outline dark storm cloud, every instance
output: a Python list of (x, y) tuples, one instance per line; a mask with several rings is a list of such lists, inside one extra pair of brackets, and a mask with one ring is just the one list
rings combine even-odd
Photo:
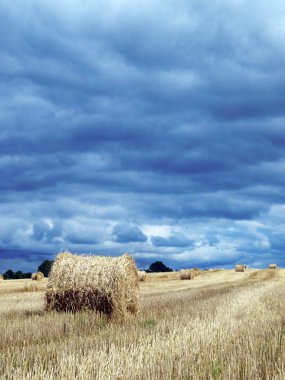
[(114, 240), (115, 241), (119, 243), (139, 242), (143, 243), (147, 240), (147, 236), (135, 225), (120, 223), (115, 226), (112, 233)]
[(0, 272), (3, 273), (7, 270), (11, 269), (15, 271), (19, 270), (29, 272), (36, 271), (40, 263), (44, 260), (53, 258), (53, 254), (44, 254), (37, 251), (34, 251), (30, 249), (28, 250), (4, 249), (0, 249), (0, 259), (1, 257), (0, 266)]
[(55, 238), (62, 235), (62, 227), (61, 222), (54, 223), (53, 225), (48, 224), (48, 223), (43, 220), (39, 220), (33, 224), (33, 233), (32, 235), (33, 239), (44, 242), (51, 241)]
[[(136, 258), (143, 263), (156, 257), (162, 259), (171, 248), (169, 259), (181, 264), (178, 254), (183, 247), (189, 249), (185, 257), (207, 265), (235, 260), (238, 256), (228, 257), (225, 249), (220, 257), (215, 249), (207, 259), (203, 251), (197, 258), (186, 227), (193, 227), (193, 240), (211, 248), (226, 241), (231, 234), (222, 226), (215, 233), (200, 231), (197, 223), (226, 222), (234, 228), (239, 221), (257, 221), (268, 226), (262, 233), (269, 241), (268, 250), (279, 256), (285, 246), (281, 235), (272, 233), (277, 223), (270, 210), (285, 204), (284, 179), (285, 150), (284, 107), (285, 81), (284, 69), (285, 51), (282, 44), (284, 37), (283, 16), (285, 8), (281, 0), (253, 2), (221, 0), (212, 4), (207, 1), (146, 1), (138, 7), (136, 3), (63, 1), (24, 2), (3, 0), (0, 6), (0, 199), (0, 248), (23, 253), (22, 260), (27, 260), (25, 252), (55, 252), (62, 248), (96, 250), (110, 254), (117, 252), (118, 245), (141, 255)], [(258, 232), (239, 229), (233, 250), (257, 262), (262, 249), (248, 243)], [(170, 233), (162, 236), (154, 228), (162, 224), (169, 225)], [(174, 226), (181, 228), (177, 236), (171, 230)], [(144, 225), (149, 225), (147, 234)]]
[(152, 236), (151, 238), (152, 244), (156, 247), (188, 247), (193, 245), (194, 241), (185, 236), (172, 236), (166, 237), (156, 236)]
[(72, 244), (77, 245), (93, 245), (98, 243), (98, 241), (93, 237), (88, 236), (74, 233), (74, 234), (70, 236), (70, 235), (67, 236), (67, 240)]

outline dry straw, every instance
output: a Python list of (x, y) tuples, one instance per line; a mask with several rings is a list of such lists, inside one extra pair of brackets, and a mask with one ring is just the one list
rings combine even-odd
[(246, 265), (236, 265), (235, 268), (235, 272), (244, 272), (246, 267)]
[(138, 310), (138, 272), (134, 260), (127, 253), (120, 257), (84, 256), (73, 255), (67, 251), (58, 255), (54, 263), (50, 273), (46, 293), (46, 309), (49, 310), (74, 312), (89, 309), (98, 311), (116, 319), (125, 319), (131, 314), (136, 314)]
[(277, 264), (269, 264), (269, 269), (277, 269)]
[(181, 270), (180, 273), (180, 279), (183, 280), (189, 280), (194, 279), (194, 272), (191, 270)]
[(138, 271), (138, 277), (139, 281), (144, 282), (146, 281), (147, 277), (146, 272), (144, 271)]
[(3, 275), (0, 275), (0, 281), (4, 281), (4, 279)]
[(43, 279), (44, 279), (44, 274), (41, 272), (35, 272), (37, 273), (33, 273), (31, 277), (32, 280), (39, 281)]
[(189, 280), (193, 279), (201, 274), (201, 270), (198, 268), (194, 268), (190, 269), (185, 269), (180, 271), (180, 279), (183, 280)]
[(198, 268), (193, 268), (192, 270), (194, 278), (195, 277), (196, 277), (202, 273), (202, 271)]

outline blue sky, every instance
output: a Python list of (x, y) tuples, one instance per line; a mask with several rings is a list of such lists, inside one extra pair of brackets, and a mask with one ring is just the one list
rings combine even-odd
[(146, 267), (155, 260), (161, 260), (173, 268), (221, 266), (230, 268), (239, 261), (254, 267), (264, 267), (271, 261), (285, 266), (285, 175), (285, 45), (285, 1), (207, 0), (97, 1), (61, 0), (37, 1), (1, 0), (0, 8), (0, 272), (9, 269), (35, 270), (42, 260), (51, 258), (63, 248), (74, 252), (113, 255), (129, 252), (134, 255), (139, 267)]

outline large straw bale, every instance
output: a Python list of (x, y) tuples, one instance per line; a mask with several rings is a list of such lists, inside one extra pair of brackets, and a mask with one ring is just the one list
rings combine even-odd
[(65, 252), (58, 255), (54, 263), (50, 273), (46, 293), (46, 309), (50, 310), (76, 312), (82, 310), (91, 309), (115, 318), (121, 319), (125, 319), (131, 314), (136, 314), (138, 310), (138, 275), (135, 263), (131, 256), (125, 254), (119, 257), (85, 256), (74, 255), (68, 252)]
[(138, 271), (138, 277), (139, 281), (144, 282), (146, 281), (147, 277), (147, 275), (145, 271)]
[(269, 264), (268, 268), (271, 269), (277, 269), (277, 264)]
[(35, 272), (37, 273), (33, 273), (31, 277), (31, 279), (37, 281), (42, 281), (40, 280), (44, 279), (44, 274), (41, 272)]
[(243, 265), (238, 264), (238, 265), (235, 266), (235, 272), (244, 272), (245, 271), (245, 267), (247, 266)]
[(181, 270), (180, 273), (180, 279), (183, 280), (189, 280), (194, 279), (194, 272), (191, 270)]
[(0, 281), (4, 281), (4, 279), (3, 275), (0, 275)]

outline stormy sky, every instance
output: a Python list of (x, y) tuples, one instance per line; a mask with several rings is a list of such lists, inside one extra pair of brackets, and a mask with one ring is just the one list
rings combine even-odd
[(285, 266), (285, 6), (284, 0), (215, 0), (112, 0), (85, 1), (73, 0), (0, 0), (0, 272), (8, 269), (35, 270), (44, 259), (52, 259), (57, 252), (67, 249), (73, 252), (112, 255), (130, 252), (141, 269), (160, 259), (172, 268), (201, 267), (231, 267), (236, 263), (244, 263), (254, 267), (265, 267), (270, 261)]

